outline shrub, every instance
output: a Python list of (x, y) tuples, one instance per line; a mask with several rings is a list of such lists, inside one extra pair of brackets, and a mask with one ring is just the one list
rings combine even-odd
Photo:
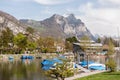
[(116, 71), (116, 64), (114, 60), (112, 59), (114, 58), (110, 58), (106, 63), (106, 65), (110, 70), (112, 72)]

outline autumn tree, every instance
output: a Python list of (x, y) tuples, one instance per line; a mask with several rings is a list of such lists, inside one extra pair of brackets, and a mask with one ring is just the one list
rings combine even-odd
[(45, 37), (47, 38), (39, 38), (37, 42), (38, 43), (38, 47), (42, 50), (41, 51), (46, 53), (49, 52), (55, 52), (56, 50), (56, 49), (54, 45), (55, 40), (54, 39), (50, 37)]
[(65, 41), (65, 48), (67, 52), (74, 50), (73, 49), (73, 44), (68, 41)]

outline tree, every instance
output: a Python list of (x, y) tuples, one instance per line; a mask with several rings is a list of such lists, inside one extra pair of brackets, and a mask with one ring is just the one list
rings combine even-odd
[(72, 37), (66, 38), (66, 41), (70, 41), (68, 42), (73, 43), (78, 42), (77, 38), (74, 36)]
[(74, 75), (74, 71), (72, 66), (67, 60), (63, 60), (63, 63), (61, 64), (57, 63), (55, 69), (50, 69), (52, 70), (47, 71), (47, 74), (51, 76), (51, 75), (55, 75), (57, 79), (58, 80), (64, 80), (66, 76), (67, 77), (72, 76)]
[(26, 49), (27, 45), (27, 38), (24, 34), (20, 33), (18, 33), (14, 38), (14, 43), (17, 47), (22, 49)]
[(11, 43), (12, 45), (14, 36), (12, 31), (13, 30), (11, 30), (7, 27), (6, 26), (5, 30), (2, 31), (1, 36), (1, 46), (3, 47), (7, 47), (7, 49), (10, 45), (8, 44)]
[(73, 44), (68, 41), (65, 41), (65, 48), (67, 52), (74, 50), (73, 49)]
[(28, 31), (28, 34), (33, 34), (34, 33), (34, 29), (31, 27), (27, 27), (26, 30), (27, 33)]
[(26, 32), (27, 38), (30, 39), (28, 40), (32, 42), (36, 40), (33, 39), (35, 35), (33, 35), (35, 31), (32, 27), (27, 27), (26, 30), (27, 34)]
[(73, 43), (74, 43), (78, 42), (77, 38), (73, 36), (73, 37), (66, 38), (65, 43), (65, 47), (66, 51), (72, 51), (73, 47)]
[(108, 44), (109, 48), (107, 54), (109, 56), (113, 55), (115, 51), (114, 50), (114, 45), (112, 41), (110, 39)]
[(113, 58), (109, 58), (109, 59), (106, 63), (106, 65), (110, 70), (112, 72), (116, 71), (116, 64)]
[[(91, 52), (91, 45), (90, 38), (87, 36), (83, 36), (80, 41), (81, 45), (82, 43), (81, 47), (83, 51), (84, 51), (87, 58), (87, 67), (88, 69), (89, 56)], [(86, 51), (89, 49), (89, 52)]]
[(101, 43), (101, 39), (99, 37), (97, 40), (97, 43)]
[(28, 39), (27, 44), (27, 48), (31, 50), (34, 50), (37, 46), (38, 45), (34, 42), (30, 42)]
[(54, 45), (55, 42), (53, 38), (49, 37), (45, 37), (47, 38), (40, 38), (37, 40), (38, 46), (41, 50), (41, 51), (46, 53), (49, 52), (55, 52), (56, 50), (55, 46)]
[(91, 42), (90, 44), (90, 38), (87, 36), (83, 36), (80, 40), (81, 45), (82, 43), (81, 48), (82, 48), (84, 52), (86, 52), (88, 47), (90, 47)]
[(109, 46), (108, 44), (109, 48), (108, 51), (106, 55), (106, 67), (107, 65), (108, 69), (109, 67), (112, 72), (115, 71), (116, 67), (116, 65), (115, 61), (112, 56), (115, 52), (114, 51), (114, 46), (111, 40), (109, 40)]

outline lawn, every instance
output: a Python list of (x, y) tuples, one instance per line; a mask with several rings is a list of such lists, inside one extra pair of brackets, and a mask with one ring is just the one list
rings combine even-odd
[(101, 73), (89, 76), (77, 79), (75, 80), (120, 80), (120, 72), (103, 72), (105, 73)]

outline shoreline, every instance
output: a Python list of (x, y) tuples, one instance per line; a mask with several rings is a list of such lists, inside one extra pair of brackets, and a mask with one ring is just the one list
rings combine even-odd
[(57, 56), (57, 54), (55, 53), (40, 53), (38, 54), (0, 54), (0, 60), (9, 60), (10, 55), (11, 56), (15, 59), (13, 60), (19, 60), (20, 59), (22, 55), (26, 55), (33, 56), (35, 60), (37, 56), (38, 57), (41, 57), (41, 59), (52, 58)]
[(65, 80), (73, 80), (84, 77), (96, 74), (104, 72), (107, 72), (105, 70), (101, 71), (97, 71), (99, 70), (91, 72), (86, 73), (82, 73), (75, 75), (71, 77), (65, 78)]

